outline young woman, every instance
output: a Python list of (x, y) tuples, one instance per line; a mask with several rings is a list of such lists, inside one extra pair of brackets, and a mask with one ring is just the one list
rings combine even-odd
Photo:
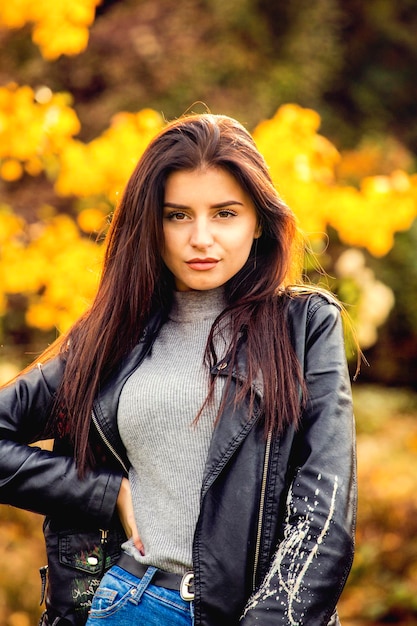
[[(88, 624), (235, 626), (290, 624), (314, 626), (339, 623), (335, 607), (352, 564), (356, 498), (354, 436), (350, 387), (344, 351), (340, 313), (334, 298), (300, 287), (298, 241), (294, 215), (276, 193), (264, 161), (246, 130), (232, 118), (207, 114), (189, 116), (170, 124), (151, 142), (132, 175), (109, 230), (103, 271), (98, 293), (90, 309), (42, 361), (0, 392), (0, 501), (47, 515), (44, 526), (48, 555), (45, 626)], [(55, 438), (53, 452), (27, 445), (44, 438)]]

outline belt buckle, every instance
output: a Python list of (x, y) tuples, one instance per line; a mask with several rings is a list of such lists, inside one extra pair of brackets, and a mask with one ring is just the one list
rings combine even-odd
[(194, 588), (193, 590), (194, 582), (194, 575), (193, 571), (187, 571), (182, 578), (180, 586), (180, 594), (182, 599), (186, 601), (190, 601), (194, 600)]

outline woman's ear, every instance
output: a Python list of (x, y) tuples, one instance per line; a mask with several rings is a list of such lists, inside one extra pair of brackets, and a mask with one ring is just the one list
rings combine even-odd
[(262, 226), (259, 224), (258, 223), (256, 230), (255, 229), (254, 239), (258, 239), (262, 234)]

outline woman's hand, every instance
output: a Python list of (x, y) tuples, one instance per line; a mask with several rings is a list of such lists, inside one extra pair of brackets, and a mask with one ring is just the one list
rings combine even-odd
[(143, 556), (144, 554), (144, 547), (139, 535), (134, 515), (132, 498), (129, 480), (123, 477), (116, 505), (119, 516), (121, 522), (127, 537), (133, 539), (134, 544)]

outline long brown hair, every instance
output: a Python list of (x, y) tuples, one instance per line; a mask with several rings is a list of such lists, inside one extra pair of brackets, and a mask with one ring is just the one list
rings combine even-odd
[[(92, 404), (100, 386), (104, 385), (139, 339), (153, 312), (169, 311), (174, 285), (173, 278), (160, 257), (163, 246), (162, 214), (166, 179), (171, 172), (178, 170), (193, 170), (203, 167), (223, 168), (230, 172), (255, 203), (262, 234), (254, 243), (246, 264), (226, 285), (227, 309), (225, 313), (232, 319), (231, 349), (232, 365), (237, 365), (239, 339), (244, 336), (247, 346), (246, 369), (248, 378), (239, 391), (240, 396), (250, 393), (252, 380), (261, 372), (264, 390), (263, 411), (266, 428), (280, 430), (288, 424), (296, 422), (299, 412), (299, 392), (301, 379), (285, 319), (287, 299), (278, 295), (300, 276), (300, 259), (295, 216), (278, 195), (272, 183), (267, 166), (246, 129), (232, 118), (208, 114), (186, 116), (167, 125), (149, 145), (133, 172), (114, 215), (107, 237), (105, 257), (99, 288), (91, 308), (76, 323), (60, 342), (67, 361), (62, 382), (58, 390), (55, 405), (66, 417), (67, 432), (74, 445), (77, 462), (81, 474), (93, 463), (88, 443)], [(216, 360), (213, 337), (219, 322), (218, 318), (208, 339), (206, 357), (211, 364)]]

